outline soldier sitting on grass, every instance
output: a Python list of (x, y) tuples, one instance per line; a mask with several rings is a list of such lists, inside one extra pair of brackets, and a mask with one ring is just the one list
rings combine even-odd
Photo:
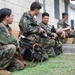
[[(43, 45), (43, 49), (45, 47), (46, 50), (48, 51), (48, 54), (49, 56), (54, 56), (60, 54), (60, 49), (59, 48), (57, 48), (59, 44), (59, 41), (57, 39), (58, 38), (58, 35), (56, 33), (53, 33), (51, 31), (52, 26), (47, 23), (49, 22), (49, 14), (45, 12), (45, 13), (42, 14), (42, 20), (41, 23), (38, 24), (41, 26), (43, 29), (46, 30), (48, 36), (47, 38), (40, 38), (40, 43)], [(51, 49), (52, 49), (52, 52)], [(53, 49), (52, 48), (53, 47)], [(49, 51), (50, 50), (50, 52)], [(58, 42), (58, 43), (57, 43)], [(46, 47), (45, 46), (46, 46)], [(54, 49), (54, 50), (53, 50)]]
[[(32, 45), (35, 45), (36, 43), (39, 44), (39, 38), (42, 35), (45, 37), (45, 35), (43, 35), (45, 33), (45, 30), (43, 28), (39, 27), (39, 25), (37, 25), (37, 22), (36, 19), (33, 17), (38, 15), (41, 8), (41, 4), (39, 2), (33, 2), (30, 7), (30, 11), (29, 12), (24, 12), (23, 16), (21, 18), (19, 23), (19, 28), (20, 28), (19, 38), (21, 40), (21, 38), (26, 38), (32, 40), (28, 44), (31, 43)], [(26, 56), (27, 54), (24, 54), (26, 52), (26, 50), (25, 51), (22, 51), (22, 53), (24, 57), (24, 59), (28, 57)], [(44, 55), (47, 55), (44, 57), (43, 58), (48, 58), (47, 54), (45, 52)], [(33, 52), (34, 51), (33, 49), (29, 48), (28, 52), (31, 49), (33, 53), (35, 53)], [(40, 56), (41, 58), (40, 59), (42, 58), (41, 56), (43, 56), (43, 55)], [(27, 47), (24, 47), (24, 48), (27, 48)], [(36, 54), (37, 55), (39, 52)], [(37, 56), (35, 58), (38, 59), (36, 58)], [(24, 49), (23, 49), (24, 50)], [(31, 54), (32, 55), (32, 54)], [(29, 56), (30, 56), (30, 55)], [(26, 57), (25, 57), (26, 56)], [(32, 56), (31, 56), (32, 57)]]

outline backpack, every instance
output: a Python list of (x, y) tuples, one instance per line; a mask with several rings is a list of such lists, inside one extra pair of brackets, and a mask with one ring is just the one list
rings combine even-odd
[(35, 59), (35, 61), (43, 61), (47, 59), (48, 59), (48, 57), (47, 53), (43, 50), (41, 45), (37, 43), (36, 43), (32, 45), (31, 40), (27, 38), (22, 39), (24, 38), (22, 38), (20, 42), (20, 45), (22, 49), (23, 49), (21, 53), (22, 53), (24, 59), (28, 60), (32, 60)]

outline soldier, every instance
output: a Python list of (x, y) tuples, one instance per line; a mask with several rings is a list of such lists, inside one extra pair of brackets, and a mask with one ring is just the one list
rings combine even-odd
[(51, 33), (52, 36), (53, 34), (53, 37), (51, 38), (55, 39), (59, 36), (55, 33), (52, 33), (51, 32), (51, 25), (48, 24), (49, 20), (49, 14), (47, 13), (43, 13), (42, 16), (42, 22), (40, 24), (41, 27), (47, 30), (48, 33)]
[(11, 63), (14, 64), (15, 68), (19, 70), (24, 68), (24, 66), (22, 62), (17, 59), (14, 58), (14, 56), (16, 52), (16, 47), (20, 46), (19, 45), (17, 39), (16, 39), (12, 36), (11, 35), (11, 29), (9, 25), (7, 24), (11, 24), (13, 21), (13, 15), (11, 9), (5, 8), (4, 8), (0, 10), (0, 73), (7, 73), (7, 74), (11, 72), (3, 71), (8, 67), (9, 67)]
[[(40, 41), (43, 46), (43, 48), (46, 46), (45, 50), (46, 49), (47, 49), (49, 54), (49, 56), (54, 56), (56, 55), (54, 54), (59, 52), (56, 52), (56, 49), (55, 52), (53, 51), (52, 47), (54, 47), (54, 49), (58, 46), (54, 46), (56, 45), (55, 42), (55, 41), (58, 36), (56, 33), (52, 33), (51, 30), (51, 25), (48, 24), (49, 18), (49, 14), (45, 12), (45, 13), (42, 14), (42, 21), (39, 25), (47, 31), (48, 37), (46, 38), (40, 38), (41, 40)], [(50, 50), (52, 49), (52, 53), (51, 51), (49, 53), (49, 49)]]
[(31, 40), (31, 44), (34, 45), (35, 43), (39, 43), (39, 39), (40, 33), (41, 35), (44, 31), (45, 33), (44, 29), (43, 29), (37, 25), (37, 23), (34, 17), (34, 16), (38, 15), (41, 8), (41, 7), (40, 3), (36, 2), (33, 2), (30, 7), (30, 11), (28, 12), (24, 12), (23, 17), (22, 15), (21, 19), (19, 23), (20, 31), (19, 35), (19, 39), (22, 38), (26, 38)]
[(71, 28), (66, 22), (66, 21), (68, 18), (68, 14), (66, 13), (62, 13), (62, 19), (58, 21), (57, 26), (57, 33), (58, 33), (60, 38), (65, 39), (68, 37), (74, 36), (74, 32)]
[[(30, 7), (30, 11), (29, 12), (24, 12), (24, 13), (19, 23), (19, 27), (20, 27), (20, 33), (19, 33), (19, 38), (24, 37), (23, 35), (25, 33), (26, 37), (30, 37), (32, 39), (32, 37), (34, 37), (35, 35), (34, 34), (39, 34), (42, 33), (44, 30), (41, 28), (37, 26), (33, 26), (31, 25), (31, 20), (36, 23), (38, 22), (35, 20), (34, 16), (35, 16), (39, 14), (39, 11), (40, 11), (41, 7), (40, 3), (37, 2), (33, 2)], [(32, 35), (32, 37), (30, 37)], [(28, 35), (28, 34), (30, 34)], [(34, 36), (33, 35), (34, 35)], [(37, 36), (36, 36), (37, 37)]]

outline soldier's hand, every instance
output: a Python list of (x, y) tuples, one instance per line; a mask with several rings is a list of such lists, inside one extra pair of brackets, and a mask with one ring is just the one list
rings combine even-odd
[(74, 30), (70, 29), (71, 32), (74, 32)]
[(55, 39), (59, 36), (55, 33), (51, 33), (55, 36), (51, 38)]
[(20, 41), (21, 38), (25, 38), (25, 36), (21, 35), (19, 38)]
[(70, 30), (71, 29), (70, 26), (66, 28)]
[(45, 37), (47, 37), (47, 34), (45, 30), (41, 28), (39, 28), (39, 34), (41, 34)]
[(39, 33), (45, 33), (45, 30), (41, 28), (39, 28)]

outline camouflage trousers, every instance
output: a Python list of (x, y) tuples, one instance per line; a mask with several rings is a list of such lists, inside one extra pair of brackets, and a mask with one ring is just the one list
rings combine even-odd
[(66, 31), (67, 37), (65, 39), (60, 37), (59, 37), (61, 42), (63, 43), (63, 44), (67, 42), (67, 38), (73, 38), (72, 44), (73, 43), (75, 43), (75, 31)]
[(39, 41), (41, 45), (46, 46), (50, 46), (48, 47), (52, 46), (51, 47), (55, 46), (55, 40), (51, 38), (40, 38), (40, 41)]
[(68, 37), (75, 37), (75, 31), (67, 31)]
[(42, 38), (41, 37), (40, 42), (42, 46), (44, 51), (47, 51), (45, 52), (49, 55), (47, 56), (55, 56), (55, 53), (53, 48), (51, 47), (55, 47), (55, 40), (50, 38)]
[(15, 46), (11, 44), (9, 45), (0, 46), (0, 71), (2, 69), (6, 69), (8, 67), (12, 60), (16, 51), (16, 46)]
[(73, 32), (69, 31), (68, 32), (68, 37), (72, 37), (73, 38), (72, 43), (73, 45), (75, 42), (75, 29)]

